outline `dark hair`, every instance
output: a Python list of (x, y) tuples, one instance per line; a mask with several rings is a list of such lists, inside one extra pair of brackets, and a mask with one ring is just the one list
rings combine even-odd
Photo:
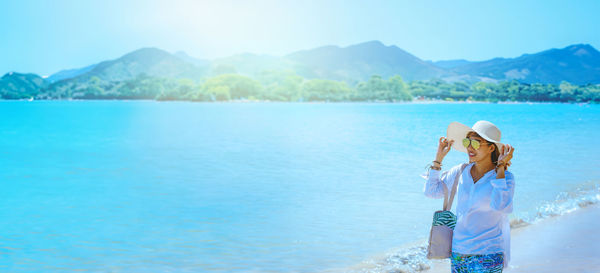
[(497, 164), (499, 153), (498, 146), (496, 146), (495, 144), (484, 139), (477, 133), (473, 131), (472, 131), (468, 133), (466, 137), (472, 136), (470, 135), (475, 136), (483, 139), (484, 143), (489, 143), (490, 145), (494, 145), (494, 150), (491, 154), (491, 160), (493, 164)]

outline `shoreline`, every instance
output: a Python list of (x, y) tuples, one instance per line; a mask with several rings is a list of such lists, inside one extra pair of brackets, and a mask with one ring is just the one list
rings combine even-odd
[[(511, 229), (511, 260), (508, 267), (502, 272), (514, 273), (537, 272), (600, 272), (600, 260), (596, 256), (600, 251), (600, 246), (594, 238), (594, 232), (600, 222), (600, 204), (592, 204), (563, 215), (546, 218), (534, 224)], [(421, 272), (430, 273), (445, 273), (450, 272), (450, 260), (434, 260), (431, 268)]]
[(499, 101), (495, 102), (485, 101), (457, 101), (433, 100), (394, 101), (392, 102), (384, 101), (281, 101), (259, 100), (241, 100), (219, 101), (203, 101), (181, 100), (165, 100), (143, 99), (39, 99), (35, 100), (23, 99), (0, 99), (0, 102), (29, 102), (52, 101), (75, 101), (79, 102), (84, 101), (109, 101), (113, 102), (116, 101), (133, 102), (138, 101), (155, 102), (164, 103), (162, 102), (193, 103), (201, 103), (205, 104), (210, 103), (224, 104), (259, 103), (301, 104), (522, 104), (535, 105), (540, 104), (547, 105), (551, 104), (584, 105), (597, 105), (597, 103), (589, 102), (547, 102), (525, 101)]
[[(600, 244), (596, 245), (588, 239), (593, 236), (593, 228), (600, 224), (600, 194), (595, 186), (593, 189), (580, 191), (577, 195), (567, 200), (561, 200), (551, 205), (554, 209), (544, 212), (540, 210), (534, 218), (517, 218), (511, 219), (511, 260), (503, 272), (600, 272), (600, 259), (592, 259), (600, 250)], [(422, 238), (373, 255), (351, 266), (332, 268), (319, 272), (334, 273), (348, 272), (363, 273), (445, 273), (450, 272), (450, 263), (449, 259), (439, 260), (430, 260), (426, 258), (427, 246), (427, 238)], [(572, 266), (581, 266), (576, 268)]]

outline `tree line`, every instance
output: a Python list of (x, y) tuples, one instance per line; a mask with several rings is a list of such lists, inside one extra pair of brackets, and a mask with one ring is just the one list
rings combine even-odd
[[(104, 81), (94, 75), (85, 80), (72, 81), (66, 80), (46, 86), (22, 98), (49, 99), (145, 99), (166, 101), (171, 100), (202, 101), (221, 101), (244, 100), (279, 101), (297, 102), (318, 101), (338, 102), (343, 101), (382, 101), (389, 102), (433, 99), (455, 101), (487, 101), (491, 102), (506, 101), (555, 102), (583, 102), (600, 103), (600, 85), (589, 85), (579, 86), (564, 82), (558, 85), (548, 84), (528, 84), (515, 81), (464, 83), (466, 82), (446, 82), (440, 79), (406, 82), (398, 75), (387, 79), (374, 75), (368, 80), (351, 87), (346, 82), (322, 79), (306, 79), (290, 71), (264, 71), (253, 78), (238, 74), (223, 74), (201, 80), (154, 77), (142, 74), (132, 79), (120, 81)], [(20, 98), (13, 95), (6, 97), (0, 93), (4, 99)]]

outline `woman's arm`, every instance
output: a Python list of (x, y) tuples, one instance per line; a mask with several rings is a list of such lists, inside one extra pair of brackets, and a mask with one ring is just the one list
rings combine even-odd
[[(444, 197), (444, 186), (448, 190), (452, 189), (453, 184), (455, 176), (457, 172), (457, 167), (453, 167), (453, 168), (447, 171), (442, 172), (439, 170), (431, 169), (427, 176), (423, 176), (427, 180), (424, 186), (424, 195), (430, 198), (440, 199)], [(447, 193), (450, 194), (450, 192)]]
[(513, 174), (507, 171), (505, 172), (503, 167), (499, 168), (498, 167), (496, 179), (492, 179), (490, 182), (493, 188), (492, 193), (490, 206), (492, 209), (506, 213), (512, 213), (513, 209), (513, 199), (515, 184), (515, 182)]
[(496, 179), (491, 180), (491, 184), (493, 187), (491, 201), (490, 205), (492, 209), (506, 213), (510, 213), (514, 210), (512, 204), (515, 184), (513, 174), (505, 170), (506, 166), (510, 164), (510, 161), (513, 157), (514, 147), (508, 144), (501, 148), (496, 169)]
[[(432, 198), (444, 198), (444, 184), (448, 184), (448, 171), (443, 172), (440, 178), (441, 163), (451, 148), (452, 143), (453, 145), (453, 140), (448, 141), (445, 137), (440, 137), (438, 145), (438, 150), (436, 155), (436, 159), (433, 161), (429, 171), (427, 175), (423, 176), (427, 181), (424, 188), (424, 192), (425, 196)], [(447, 187), (448, 190), (452, 187)]]

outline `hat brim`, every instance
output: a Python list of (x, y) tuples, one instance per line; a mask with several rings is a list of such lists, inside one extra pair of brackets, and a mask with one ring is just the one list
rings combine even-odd
[[(472, 128), (458, 122), (451, 122), (447, 129), (447, 140), (454, 140), (452, 147), (456, 150), (464, 153), (468, 153), (467, 149), (463, 146), (462, 141), (467, 135), (470, 131), (475, 132)], [(498, 151), (501, 151), (504, 144), (488, 139), (485, 135), (478, 133), (481, 137), (485, 139), (489, 142), (496, 144)]]

